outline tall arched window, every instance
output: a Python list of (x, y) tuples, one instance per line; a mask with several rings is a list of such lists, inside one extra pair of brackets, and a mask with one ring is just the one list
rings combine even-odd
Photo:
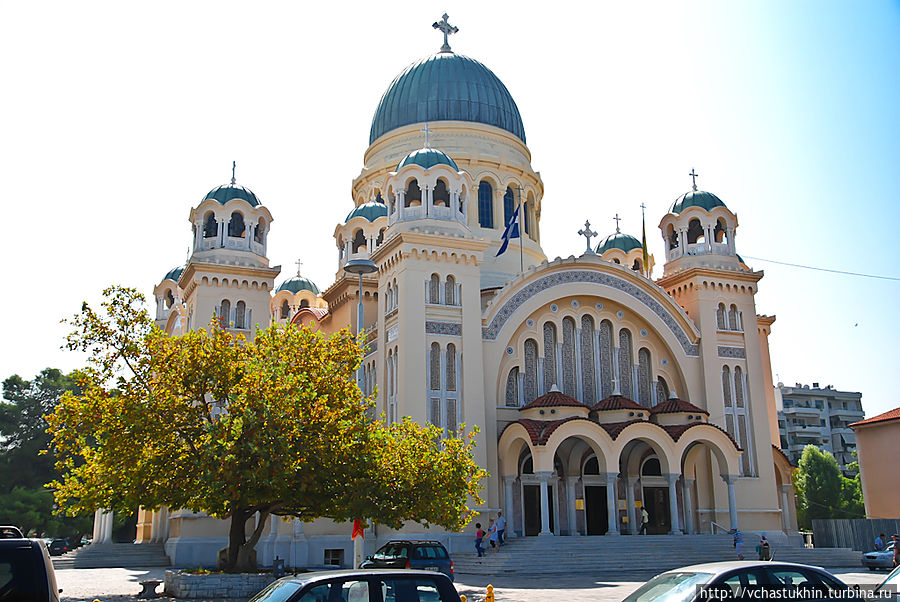
[(447, 345), (446, 358), (446, 390), (449, 392), (453, 392), (457, 391), (457, 360), (456, 347), (452, 342)]
[(513, 191), (510, 187), (507, 187), (504, 197), (503, 201), (504, 205), (504, 227), (508, 224), (515, 210), (515, 203)]
[(622, 395), (629, 398), (634, 399), (635, 395), (632, 371), (633, 361), (632, 336), (629, 330), (622, 328), (619, 333), (619, 342), (618, 359), (620, 386), (620, 390)]
[(601, 379), (601, 394), (603, 398), (609, 397), (612, 393), (614, 389), (614, 378), (612, 350), (612, 344), (613, 334), (612, 323), (608, 320), (603, 320), (600, 325), (599, 332), (600, 373)]
[(433, 205), (438, 206), (449, 207), (450, 203), (450, 197), (446, 182), (442, 179), (438, 179), (432, 194), (433, 194)]
[(440, 391), (441, 387), (440, 350), (440, 346), (436, 341), (430, 345), (430, 389), (433, 391)]
[(545, 392), (549, 391), (554, 384), (559, 385), (556, 358), (557, 336), (557, 330), (555, 324), (548, 322), (543, 325), (544, 343), (543, 382)]
[(244, 329), (246, 326), (246, 303), (243, 301), (238, 301), (235, 307), (235, 321), (234, 319), (236, 329)]
[(420, 206), (421, 204), (421, 190), (416, 179), (412, 179), (409, 183), (407, 188), (405, 200), (405, 207)]
[(218, 225), (213, 212), (209, 211), (206, 215), (204, 219), (203, 236), (205, 238), (215, 238), (218, 234)]
[(455, 297), (456, 287), (455, 278), (451, 275), (449, 275), (445, 283), (445, 305), (457, 305)]
[(563, 378), (562, 389), (565, 394), (575, 397), (577, 394), (576, 385), (575, 323), (574, 319), (570, 317), (563, 318), (562, 329), (562, 370)]
[(538, 360), (538, 347), (537, 342), (533, 339), (527, 339), (524, 344), (525, 367), (524, 386), (524, 399), (526, 404), (538, 397), (538, 380), (537, 376)]
[(444, 395), (445, 401), (445, 407), (444, 411), (445, 421), (445, 431), (447, 435), (452, 437), (456, 435), (458, 419), (458, 397), (457, 392), (458, 388), (457, 383), (457, 354), (455, 344), (449, 343), (446, 350), (446, 362), (445, 391)]
[(679, 239), (678, 234), (675, 230), (673, 225), (670, 224), (668, 227), (668, 232), (666, 238), (668, 242), (668, 246), (669, 250), (677, 249), (679, 245)]
[(730, 307), (728, 314), (728, 321), (730, 330), (737, 331), (739, 330), (738, 315), (738, 309), (733, 303)]
[(489, 182), (483, 180), (479, 183), (478, 196), (478, 213), (479, 225), (484, 228), (494, 228), (493, 215), (493, 189)]
[(583, 400), (586, 403), (592, 403), (597, 401), (595, 388), (594, 349), (593, 345), (594, 337), (594, 319), (589, 315), (583, 315), (581, 321), (581, 335), (580, 339), (581, 359), (581, 369)]
[(220, 304), (218, 316), (222, 327), (230, 327), (231, 319), (231, 305), (229, 300), (225, 299)]
[(717, 308), (716, 316), (717, 326), (718, 330), (726, 330), (726, 311), (724, 303), (720, 303)]
[(361, 228), (354, 233), (352, 245), (352, 253), (358, 253), (361, 249), (366, 250), (367, 246), (366, 242), (366, 238)]
[(428, 302), (434, 304), (439, 303), (440, 289), (440, 277), (436, 274), (432, 274), (429, 283), (429, 287)]
[(651, 388), (651, 384), (652, 368), (650, 351), (646, 348), (640, 348), (638, 355), (638, 402), (647, 407), (652, 407)]
[(734, 369), (734, 380), (735, 402), (736, 407), (741, 408), (745, 407), (744, 397), (742, 369), (737, 365)]
[(299, 306), (301, 309), (304, 308), (308, 308), (309, 306), (309, 301), (305, 299), (303, 299), (302, 301), (301, 299)]
[(695, 218), (690, 220), (687, 233), (688, 243), (693, 244), (699, 242), (705, 242), (704, 230), (699, 220)]
[(715, 242), (719, 243), (723, 243), (727, 242), (726, 233), (726, 226), (724, 220), (721, 218), (719, 218), (716, 223), (714, 230), (714, 238)]
[(290, 309), (288, 301), (284, 300), (281, 306), (281, 318), (286, 319), (290, 317)]
[(243, 215), (239, 212), (236, 211), (232, 213), (228, 226), (228, 236), (233, 237), (245, 237), (245, 225)]
[(376, 246), (380, 246), (383, 242), (384, 238), (385, 228), (381, 228), (379, 232), (378, 236), (376, 240)]
[(661, 375), (657, 380), (657, 403), (661, 402), (669, 398), (670, 390), (665, 379)]
[(264, 239), (265, 229), (266, 223), (264, 219), (260, 218), (258, 223), (254, 231), (254, 239), (256, 243), (262, 244)]
[(505, 398), (505, 405), (508, 407), (517, 407), (519, 404), (518, 381), (519, 367), (512, 367), (508, 374), (506, 385)]
[(731, 382), (731, 375), (729, 366), (724, 366), (722, 373), (723, 399), (725, 408), (729, 408), (732, 407)]

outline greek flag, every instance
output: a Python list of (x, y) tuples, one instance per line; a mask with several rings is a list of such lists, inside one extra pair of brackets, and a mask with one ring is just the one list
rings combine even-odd
[(502, 244), (496, 255), (499, 256), (504, 253), (507, 249), (510, 239), (521, 237), (520, 235), (518, 219), (521, 203), (512, 214), (501, 237)]

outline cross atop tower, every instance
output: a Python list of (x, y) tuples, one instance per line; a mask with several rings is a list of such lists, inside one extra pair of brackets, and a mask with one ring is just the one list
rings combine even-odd
[(452, 52), (451, 48), (448, 42), (448, 35), (458, 33), (458, 28), (449, 24), (448, 21), (448, 14), (445, 12), (442, 16), (442, 20), (433, 23), (433, 28), (440, 30), (443, 33), (444, 39), (443, 45), (441, 47), (440, 52)]
[(231, 184), (231, 185), (235, 185), (236, 183), (235, 173), (236, 169), (236, 161), (233, 161)]
[(586, 249), (585, 254), (594, 255), (595, 253), (591, 248), (590, 239), (593, 237), (598, 236), (598, 233), (591, 230), (590, 227), (590, 222), (586, 220), (584, 226), (586, 227), (583, 229), (578, 231), (578, 234), (586, 238)]
[(613, 219), (616, 223), (616, 233), (620, 233), (620, 230), (619, 223), (621, 220), (617, 213), (616, 213)]
[(695, 172), (694, 168), (692, 168), (692, 170), (690, 174), (689, 174), (692, 178), (693, 185), (692, 186), (693, 191), (697, 191), (698, 189), (696, 183), (696, 178), (700, 175)]
[(303, 264), (302, 260), (299, 259), (295, 262), (297, 266), (297, 275), (300, 276), (301, 274), (301, 267)]
[(419, 131), (423, 131), (425, 135), (425, 139), (424, 148), (430, 148), (429, 138), (429, 134), (434, 132), (432, 131), (434, 130), (430, 130), (428, 126), (428, 125), (427, 121), (425, 124), (425, 128)]

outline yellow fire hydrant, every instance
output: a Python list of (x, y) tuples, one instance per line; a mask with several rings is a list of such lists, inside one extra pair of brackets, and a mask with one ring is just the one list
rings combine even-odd
[(483, 602), (495, 602), (494, 589), (493, 585), (488, 584), (486, 590), (486, 596)]
[(463, 594), (464, 595), (460, 595), (460, 602), (467, 602), (467, 597)]

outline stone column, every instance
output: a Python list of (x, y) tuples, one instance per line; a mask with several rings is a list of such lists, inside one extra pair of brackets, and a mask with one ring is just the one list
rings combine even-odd
[(513, 523), (513, 519), (514, 515), (513, 510), (513, 488), (516, 475), (510, 476), (502, 476), (502, 480), (504, 493), (504, 504), (503, 504), (505, 515), (506, 513), (507, 527), (504, 536), (505, 539), (514, 536), (515, 531)]
[(246, 226), (245, 231), (245, 235), (247, 239), (247, 248), (250, 249), (252, 248), (253, 233), (256, 226), (256, 224), (251, 223)]
[(634, 487), (638, 479), (635, 477), (628, 477), (626, 480), (626, 512), (628, 519), (628, 526), (627, 530), (629, 534), (637, 534), (638, 530), (638, 526), (636, 522), (636, 510), (634, 494)]
[(738, 519), (736, 499), (734, 485), (739, 475), (721, 475), (723, 479), (727, 484), (728, 488), (729, 511), (730, 521), (730, 526), (733, 530), (738, 528)]
[(785, 531), (787, 532), (792, 529), (791, 516), (791, 512), (789, 503), (791, 498), (790, 493), (791, 485), (787, 484), (782, 484), (781, 487), (782, 509), (782, 515)]
[(99, 509), (95, 511), (93, 533), (93, 544), (112, 543), (113, 512)]
[(685, 534), (692, 534), (694, 530), (693, 525), (693, 513), (692, 506), (691, 489), (695, 481), (695, 479), (682, 478), (683, 492), (684, 520), (685, 518)]
[(551, 471), (540, 471), (533, 474), (539, 479), (540, 486), (541, 520), (541, 527), (540, 536), (552, 536), (553, 534), (550, 529), (549, 499), (548, 492), (548, 487), (549, 479), (552, 473)]
[(608, 528), (606, 535), (612, 536), (619, 535), (619, 528), (617, 501), (617, 494), (616, 487), (618, 474), (613, 472), (605, 473), (606, 481), (607, 501), (608, 523)]
[(678, 511), (676, 484), (681, 475), (677, 473), (667, 473), (666, 478), (668, 483), (671, 529), (668, 535), (681, 535), (679, 516)]
[(580, 535), (577, 526), (576, 493), (576, 486), (579, 477), (570, 476), (566, 478), (567, 503), (568, 513), (569, 535), (574, 536)]

